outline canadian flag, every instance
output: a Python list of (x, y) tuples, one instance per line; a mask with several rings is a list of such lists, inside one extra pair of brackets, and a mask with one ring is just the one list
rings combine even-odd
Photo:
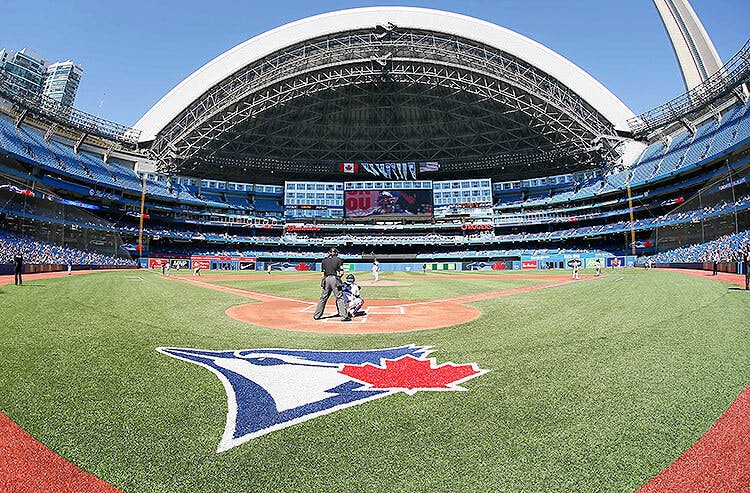
[(340, 171), (344, 173), (357, 173), (359, 168), (359, 163), (340, 163)]

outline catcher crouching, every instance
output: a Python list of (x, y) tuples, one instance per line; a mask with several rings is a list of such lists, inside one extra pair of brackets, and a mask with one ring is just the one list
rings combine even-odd
[(361, 287), (355, 283), (355, 276), (352, 274), (348, 274), (345, 279), (345, 283), (343, 284), (342, 289), (349, 317), (355, 317), (364, 305), (364, 301), (361, 297)]

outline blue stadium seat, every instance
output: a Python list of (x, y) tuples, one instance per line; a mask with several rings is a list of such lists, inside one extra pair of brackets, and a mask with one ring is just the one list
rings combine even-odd
[(712, 147), (713, 153), (717, 153), (730, 147), (733, 143), (734, 138), (739, 124), (745, 111), (745, 107), (742, 105), (736, 105), (726, 111), (722, 118), (721, 124), (714, 137), (714, 143)]
[(682, 167), (691, 166), (701, 161), (708, 156), (712, 145), (715, 134), (715, 130), (718, 128), (716, 120), (710, 119), (699, 127), (696, 132), (692, 142), (682, 161)]
[(227, 194), (226, 193), (225, 197), (228, 204), (241, 208), (246, 209), (252, 209), (252, 207), (248, 201), (246, 197), (243, 197)]
[(659, 164), (655, 173), (655, 176), (665, 176), (672, 172), (681, 166), (682, 160), (689, 147), (691, 140), (691, 135), (687, 132), (683, 132), (674, 138), (671, 143), (668, 150)]
[(254, 202), (254, 206), (257, 211), (264, 212), (283, 212), (283, 208), (276, 200), (260, 198), (256, 198)]
[(735, 145), (741, 142), (750, 137), (750, 100), (748, 100), (744, 113), (738, 124), (737, 130), (735, 135), (730, 145)]

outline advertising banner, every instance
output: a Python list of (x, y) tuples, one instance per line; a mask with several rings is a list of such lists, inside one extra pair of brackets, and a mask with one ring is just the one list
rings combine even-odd
[(191, 257), (192, 264), (193, 268), (198, 268), (204, 270), (209, 270), (210, 268), (210, 260), (205, 259), (201, 259), (197, 257)]
[(192, 256), (191, 259), (193, 261), (216, 261), (229, 262), (237, 259), (227, 256)]
[(536, 260), (532, 260), (528, 261), (522, 261), (521, 266), (523, 270), (539, 269), (538, 268), (538, 261)]
[(150, 269), (159, 268), (161, 268), (162, 264), (163, 264), (169, 261), (167, 259), (153, 258), (149, 258), (149, 264), (148, 264)]
[(495, 260), (497, 261), (488, 260), (490, 261), (466, 261), (462, 262), (462, 270), (466, 271), (485, 270), (512, 270), (512, 261)]
[(312, 270), (312, 264), (304, 262), (287, 262), (269, 262), (271, 272), (272, 271), (308, 271)]
[(608, 267), (612, 267), (617, 268), (625, 266), (625, 257), (610, 257), (606, 259), (606, 266)]
[(432, 205), (433, 195), (432, 190), (416, 189), (404, 189), (398, 190), (383, 189), (383, 190), (345, 191), (345, 216), (350, 218), (377, 217), (385, 216), (389, 217), (412, 216), (427, 216), (432, 215)]
[[(596, 267), (596, 258), (586, 258), (585, 261), (585, 268), (589, 268), (592, 269)], [(606, 262), (602, 259), (600, 259), (600, 266), (603, 268), (606, 264)]]
[(190, 265), (190, 261), (187, 259), (171, 259), (170, 261), (171, 269), (178, 270), (189, 269)]
[(251, 262), (240, 260), (238, 264), (239, 270), (256, 270), (256, 264), (255, 262)]

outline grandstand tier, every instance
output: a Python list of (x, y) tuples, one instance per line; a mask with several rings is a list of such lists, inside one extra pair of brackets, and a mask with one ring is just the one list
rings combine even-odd
[[(263, 53), (257, 38), (217, 58), (235, 67), (219, 74), (211, 63), (197, 72), (205, 76), (200, 90), (188, 78), (140, 120), (140, 150), (129, 145), (137, 131), (116, 134), (82, 133), (76, 125), (50, 119), (44, 108), (0, 92), (0, 220), (6, 233), (68, 247), (83, 234), (106, 244), (114, 257), (223, 252), (259, 258), (306, 257), (333, 245), (360, 259), (384, 256), (453, 258), (478, 252), (481, 257), (509, 257), (508, 252), (598, 250), (619, 254), (652, 254), (747, 230), (750, 205), (750, 111), (743, 87), (750, 75), (747, 44), (732, 61), (731, 74), (737, 91), (708, 84), (700, 97), (711, 102), (634, 140), (623, 126), (632, 115), (611, 93), (597, 93), (595, 81), (557, 54), (531, 61), (537, 50), (525, 37), (462, 16), (408, 8), (376, 8), (332, 14), (280, 29)], [(233, 122), (229, 114), (220, 116), (234, 135), (206, 132), (206, 121), (196, 118), (177, 136), (185, 117), (213, 101), (210, 94), (260, 68), (285, 67), (304, 61), (316, 71), (321, 60), (332, 55), (333, 39), (347, 43), (349, 53), (337, 52), (333, 67), (342, 68), (358, 50), (375, 47), (401, 48), (419, 59), (413, 70), (440, 65), (422, 43), (443, 47), (442, 57), (463, 57), (466, 74), (475, 73), (466, 56), (482, 54), (486, 63), (499, 63), (511, 56), (541, 84), (556, 75), (559, 93), (578, 92), (577, 106), (562, 109), (573, 123), (565, 128), (556, 128), (549, 143), (529, 134), (522, 138), (511, 127), (531, 128), (533, 120), (551, 125), (558, 117), (550, 107), (515, 112), (510, 120), (492, 125), (506, 130), (490, 138), (501, 147), (477, 149), (465, 140), (485, 130), (468, 124), (456, 128), (452, 140), (442, 140), (438, 116), (430, 111), (418, 113), (430, 122), (415, 121), (414, 107), (427, 105), (423, 98), (448, 87), (423, 81), (414, 86), (420, 94), (403, 93), (408, 78), (384, 77), (398, 67), (387, 61), (377, 80), (357, 81), (350, 72), (340, 74), (340, 90), (300, 94), (295, 103), (265, 108), (252, 127)], [(497, 112), (511, 101), (489, 98), (486, 107), (474, 103), (472, 93), (458, 89), (449, 101), (451, 123), (483, 120), (482, 112)], [(400, 126), (382, 118), (380, 130), (392, 132), (380, 140), (359, 135), (361, 119), (335, 120), (349, 111), (392, 111), (405, 107)], [(320, 104), (334, 104), (336, 109), (316, 145), (308, 144), (304, 127)], [(589, 154), (565, 146), (580, 139), (607, 142), (611, 152)], [(264, 135), (272, 130), (274, 135), (293, 136), (307, 151), (292, 161), (286, 153), (300, 150)], [(188, 144), (196, 151), (179, 162), (164, 159), (165, 145), (175, 151)], [(507, 139), (517, 140), (526, 160), (502, 159)], [(519, 83), (512, 84), (520, 98), (542, 96), (540, 87)], [(376, 14), (400, 20), (389, 27), (366, 24)], [(520, 42), (514, 49), (500, 49), (496, 35)], [(332, 18), (343, 22), (337, 33), (322, 32)], [(273, 75), (273, 85), (291, 81), (283, 70)], [(191, 142), (194, 132), (211, 136), (211, 142)], [(331, 153), (348, 128), (347, 145)], [(373, 141), (399, 151), (381, 154)], [(248, 104), (262, 93), (250, 92), (240, 99)], [(281, 32), (295, 33), (296, 44), (282, 39)], [(425, 25), (428, 11), (434, 15), (428, 30)], [(247, 138), (263, 144), (249, 149)], [(415, 138), (426, 143), (424, 147), (411, 146)]]

